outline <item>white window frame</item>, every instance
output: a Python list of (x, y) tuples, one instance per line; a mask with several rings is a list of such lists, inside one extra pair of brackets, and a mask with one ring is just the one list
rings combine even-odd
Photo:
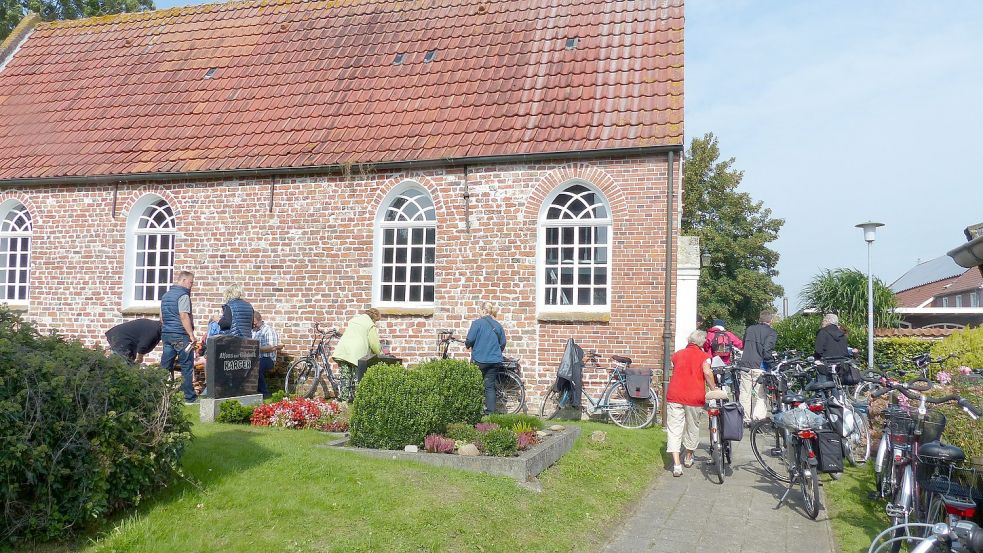
[(123, 288), (123, 308), (131, 310), (142, 310), (152, 312), (159, 310), (160, 300), (138, 300), (134, 299), (137, 250), (137, 234), (143, 234), (168, 235), (172, 236), (172, 245), (173, 249), (171, 261), (171, 270), (173, 277), (174, 257), (178, 235), (177, 230), (177, 217), (174, 213), (174, 226), (170, 229), (162, 229), (156, 228), (149, 232), (139, 229), (139, 223), (146, 209), (160, 200), (166, 202), (173, 213), (175, 208), (163, 198), (155, 194), (146, 194), (138, 199), (130, 209), (127, 218)]
[(949, 297), (944, 295), (941, 299), (941, 307), (945, 308), (949, 307)]
[[(437, 223), (438, 215), (433, 197), (428, 189), (415, 181), (407, 180), (394, 187), (381, 202), (377, 212), (374, 227), (373, 267), (372, 290), (372, 306), (380, 308), (407, 309), (433, 309), (435, 305), (436, 295), (439, 284), (439, 273), (437, 263), (437, 246), (439, 239), (437, 232)], [(434, 244), (434, 301), (382, 301), (383, 245), (383, 235), (385, 229), (417, 229), (415, 228), (433, 229), (435, 237)], [(410, 190), (417, 190), (423, 192), (433, 205), (434, 221), (385, 221), (385, 216), (393, 202), (398, 198)], [(407, 260), (407, 274), (409, 274), (409, 266), (411, 262)]]
[(975, 308), (980, 306), (980, 296), (978, 291), (973, 291), (970, 295), (970, 306)]
[[(12, 306), (25, 307), (29, 305), (31, 289), (31, 273), (33, 242), (33, 216), (28, 208), (18, 200), (12, 199), (0, 204), (0, 239), (26, 238), (27, 245), (26, 252), (18, 251), (18, 259), (23, 253), (27, 253), (27, 261), (26, 265), (27, 275), (25, 282), (15, 282), (13, 286), (18, 287), (22, 286), (26, 287), (25, 299), (7, 299), (6, 266), (0, 267), (0, 271), (4, 272), (4, 281), (0, 286), (1, 297), (0, 302)], [(28, 226), (27, 230), (6, 231), (2, 229), (2, 224), (10, 213), (15, 211), (26, 213)], [(0, 255), (7, 256), (11, 252), (3, 251)], [(17, 271), (24, 269), (18, 263)]]
[[(613, 285), (613, 246), (614, 220), (610, 203), (606, 196), (600, 189), (589, 182), (579, 179), (574, 179), (565, 182), (553, 190), (545, 199), (540, 208), (537, 227), (536, 281), (537, 313), (544, 314), (584, 313), (595, 314), (609, 314), (611, 310)], [(583, 226), (607, 226), (607, 254), (606, 263), (593, 265), (606, 267), (607, 276), (606, 291), (606, 305), (551, 305), (546, 303), (546, 281), (545, 277), (546, 259), (546, 227), (580, 227)], [(546, 220), (546, 218), (553, 201), (562, 193), (574, 185), (582, 185), (598, 195), (607, 212), (607, 218), (593, 219)], [(574, 278), (574, 296), (577, 296), (577, 275), (575, 271)], [(574, 267), (578, 266), (575, 260)]]
[(955, 308), (959, 308), (963, 307), (962, 303), (962, 295), (961, 293), (955, 296)]

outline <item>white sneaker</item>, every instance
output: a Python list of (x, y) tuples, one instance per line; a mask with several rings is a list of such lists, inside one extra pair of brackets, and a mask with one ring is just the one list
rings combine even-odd
[(673, 472), (672, 472), (674, 477), (679, 477), (683, 475), (683, 466), (678, 464), (677, 464), (673, 466)]

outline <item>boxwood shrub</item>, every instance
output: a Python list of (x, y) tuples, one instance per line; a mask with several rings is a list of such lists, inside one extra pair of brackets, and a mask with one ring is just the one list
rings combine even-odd
[(190, 435), (190, 423), (165, 371), (130, 367), (119, 358), (107, 358), (103, 352), (56, 335), (41, 335), (34, 326), (6, 309), (0, 309), (0, 475), (0, 499), (3, 503), (3, 524), (0, 528), (0, 541), (43, 540), (61, 537), (120, 508), (137, 503), (152, 489), (171, 480), (179, 471), (179, 459)]
[(433, 433), (442, 434), (450, 423), (457, 422), (473, 424), (481, 418), (483, 387), (480, 371), (474, 365), (460, 360), (435, 360), (407, 369), (397, 365), (380, 365), (370, 368), (360, 383), (352, 408), (350, 427), (351, 442), (354, 446), (385, 449), (400, 449), (409, 444), (422, 444), (426, 435)]

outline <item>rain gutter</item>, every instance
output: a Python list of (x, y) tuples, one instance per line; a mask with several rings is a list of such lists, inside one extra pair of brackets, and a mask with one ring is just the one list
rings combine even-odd
[(0, 186), (23, 186), (121, 184), (135, 182), (252, 178), (287, 176), (331, 174), (350, 174), (362, 169), (370, 169), (376, 171), (429, 169), (444, 167), (454, 167), (509, 163), (518, 164), (552, 160), (583, 160), (610, 157), (641, 156), (655, 154), (682, 152), (683, 145), (662, 145), (583, 151), (551, 152), (437, 159), (371, 163), (349, 163), (313, 166), (238, 169), (206, 171), (157, 172), (118, 174), (0, 179)]

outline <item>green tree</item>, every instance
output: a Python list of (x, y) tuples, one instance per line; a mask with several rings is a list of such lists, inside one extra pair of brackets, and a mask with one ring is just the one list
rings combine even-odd
[[(835, 313), (842, 319), (855, 325), (866, 326), (867, 316), (867, 279), (866, 274), (856, 269), (837, 268), (833, 270), (826, 270), (815, 276), (799, 295), (803, 308), (812, 308), (825, 313)], [(896, 301), (894, 294), (881, 280), (875, 277), (873, 282), (874, 292), (874, 318), (876, 327), (892, 327), (897, 325), (899, 318), (894, 312)]]
[(748, 193), (738, 191), (744, 172), (733, 169), (734, 157), (721, 162), (718, 140), (711, 132), (692, 140), (685, 163), (682, 229), (684, 234), (699, 236), (703, 251), (710, 254), (710, 263), (702, 268), (698, 288), (698, 313), (705, 319), (722, 318), (735, 328), (755, 323), (761, 310), (772, 305), (773, 301), (783, 293), (783, 288), (774, 281), (779, 254), (766, 246), (777, 238), (784, 220), (771, 217), (772, 212), (759, 201), (754, 201)]
[(6, 38), (23, 17), (30, 11), (39, 14), (41, 18), (47, 21), (62, 19), (76, 19), (88, 17), (142, 11), (155, 9), (153, 0), (0, 0), (0, 41)]

